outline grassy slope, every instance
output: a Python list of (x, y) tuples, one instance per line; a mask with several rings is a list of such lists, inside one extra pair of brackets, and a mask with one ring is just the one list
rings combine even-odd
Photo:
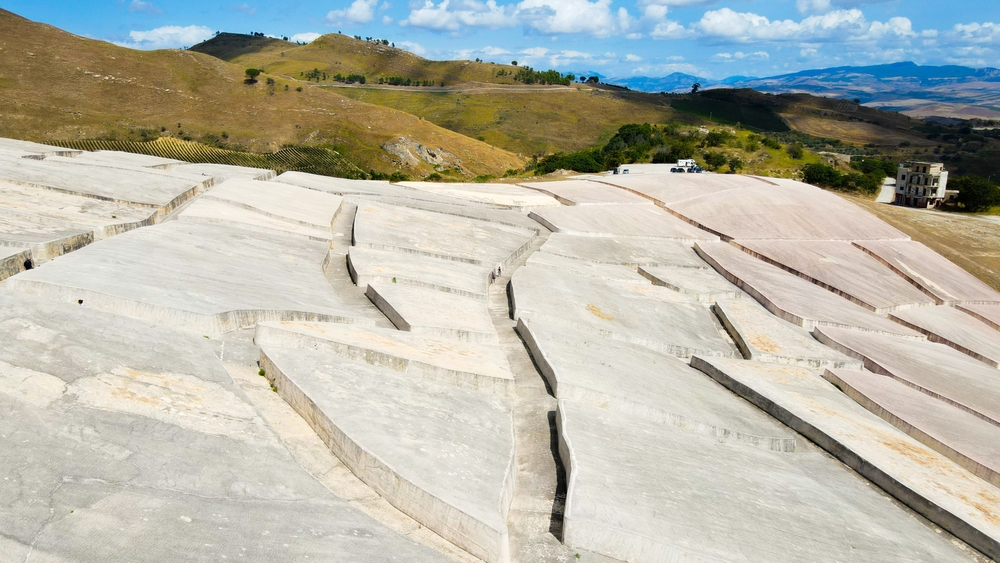
[[(399, 169), (380, 145), (404, 135), (431, 147), (441, 147), (459, 157), (471, 175), (501, 172), (524, 165), (515, 155), (434, 125), (404, 112), (359, 102), (322, 87), (307, 86), (302, 93), (294, 91), (297, 85), (279, 78), (273, 95), (263, 81), (253, 86), (244, 85), (243, 67), (192, 51), (136, 51), (76, 36), (0, 10), (0, 136), (30, 139), (136, 138), (137, 131), (145, 129), (159, 134), (162, 126), (171, 134), (198, 138), (228, 132), (230, 143), (261, 151), (275, 150), (285, 143), (316, 144), (327, 143), (339, 148), (363, 168), (390, 171)], [(427, 164), (416, 170), (403, 170), (417, 177), (432, 170)]]

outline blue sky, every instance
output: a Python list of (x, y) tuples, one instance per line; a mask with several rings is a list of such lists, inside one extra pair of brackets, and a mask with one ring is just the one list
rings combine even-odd
[(1000, 1), (996, 0), (589, 0), (345, 0), (337, 1), (187, 0), (0, 0), (0, 8), (86, 36), (141, 49), (184, 47), (209, 37), (217, 30), (247, 33), (254, 31), (306, 40), (332, 32), (383, 38), (432, 59), (478, 58), (570, 71), (595, 71), (607, 76), (661, 76), (677, 71), (716, 79), (734, 75), (767, 76), (811, 68), (914, 60), (921, 64), (956, 64), (1000, 67)]

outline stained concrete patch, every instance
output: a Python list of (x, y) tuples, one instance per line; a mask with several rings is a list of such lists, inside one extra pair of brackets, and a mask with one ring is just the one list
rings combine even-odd
[(348, 251), (347, 263), (353, 282), (362, 287), (373, 282), (406, 284), (485, 300), (489, 285), (490, 268), (485, 266), (409, 253), (380, 250), (352, 245)]
[(707, 264), (693, 251), (690, 245), (678, 242), (653, 240), (590, 237), (553, 233), (543, 245), (541, 250), (547, 253), (595, 263), (627, 266), (633, 268), (656, 265), (696, 268), (708, 268)]
[(891, 314), (891, 318), (927, 336), (929, 340), (944, 344), (985, 363), (994, 367), (1000, 367), (1000, 334), (989, 326), (964, 312), (952, 307), (941, 306), (902, 311)]
[(312, 226), (306, 226), (296, 222), (292, 222), (224, 201), (202, 197), (186, 206), (175, 218), (186, 223), (198, 223), (245, 229), (260, 233), (273, 233), (279, 235), (292, 235), (301, 236), (316, 241), (327, 241), (333, 236), (329, 229)]
[(860, 404), (910, 436), (945, 456), (986, 481), (1000, 488), (1000, 454), (995, 445), (1000, 443), (1000, 428), (968, 413), (911, 388), (892, 378), (861, 371), (839, 370), (826, 370), (824, 377)]
[(354, 241), (356, 245), (377, 249), (408, 252), (493, 267), (507, 265), (524, 251), (537, 233), (533, 231), (455, 216), (400, 207), (360, 202), (354, 224)]
[(921, 342), (879, 335), (822, 327), (815, 332), (819, 340), (844, 353), (864, 361), (864, 367), (870, 371), (897, 379), (901, 382), (994, 424), (1000, 426), (1000, 381), (996, 369), (975, 360), (945, 345), (931, 342)]
[(662, 286), (677, 292), (692, 296), (699, 301), (708, 302), (714, 302), (719, 299), (729, 299), (742, 297), (743, 293), (740, 289), (728, 281), (721, 275), (713, 270), (663, 266), (640, 266), (638, 272), (655, 285)]
[(263, 182), (239, 179), (231, 179), (216, 185), (202, 198), (224, 201), (281, 220), (328, 231), (343, 201), (344, 197), (277, 182)]
[(951, 304), (1000, 303), (1000, 294), (973, 276), (942, 256), (934, 252), (922, 244), (914, 241), (865, 241), (854, 244), (915, 285), (936, 296), (941, 302)]
[(921, 335), (830, 292), (799, 277), (751, 256), (726, 243), (698, 243), (695, 248), (703, 258), (730, 281), (752, 296), (774, 314), (788, 321), (810, 330), (817, 326), (834, 326), (877, 333), (890, 334), (922, 339)]
[(536, 317), (613, 339), (640, 345), (683, 357), (698, 354), (733, 356), (733, 348), (722, 336), (709, 311), (695, 300), (649, 283), (623, 283), (583, 277), (550, 269), (525, 266), (515, 272), (511, 280), (515, 317), (526, 316), (530, 320)]
[(479, 390), (506, 396), (514, 395), (514, 379), (502, 349), (497, 346), (458, 341), (453, 339), (427, 338), (403, 331), (389, 329), (367, 328), (329, 323), (289, 322), (268, 322), (257, 325), (254, 341), (259, 346), (322, 350), (346, 358), (392, 369), (412, 376), (447, 382), (460, 387)]
[(956, 308), (976, 318), (997, 331), (1000, 331), (1000, 304), (968, 304), (966, 305), (958, 305)]
[(602, 183), (584, 180), (564, 180), (555, 182), (523, 182), (519, 185), (550, 195), (565, 205), (637, 204), (649, 205), (653, 203), (648, 199), (625, 190), (607, 185)]
[(712, 437), (719, 442), (734, 441), (779, 452), (795, 452), (795, 437), (783, 426), (775, 423), (742, 401), (736, 400), (720, 386), (676, 357), (639, 346), (569, 330), (540, 318), (522, 319), (518, 321), (517, 329), (556, 398), (570, 400), (665, 424), (680, 429)]
[(791, 454), (774, 452), (734, 442), (719, 444), (705, 436), (623, 414), (562, 399), (557, 414), (560, 453), (567, 472), (567, 496), (564, 520), (564, 541), (571, 546), (595, 551), (625, 561), (897, 561), (963, 561), (966, 556), (928, 527), (900, 511), (851, 472), (803, 441), (803, 451)]
[[(809, 369), (745, 361), (694, 357), (691, 364), (803, 435), (899, 500), (938, 525), (992, 558), (1000, 557), (1000, 515), (996, 511), (1000, 498), (1000, 491), (940, 454), (906, 435), (862, 407)], [(906, 516), (900, 519), (923, 529), (905, 546), (927, 548), (934, 546), (934, 531)], [(863, 559), (880, 559), (899, 552), (891, 547)], [(858, 528), (866, 531), (874, 522)], [(824, 482), (823, 488), (829, 491), (829, 484)]]
[(510, 559), (506, 518), (513, 492), (516, 471), (511, 406), (508, 400), (404, 375), (388, 369), (341, 359), (319, 351), (264, 347), (261, 362), (279, 394), (301, 414), (349, 468), (395, 506), (440, 535), (486, 561), (504, 563)]
[(176, 166), (171, 170), (179, 173), (192, 174), (215, 178), (219, 181), (227, 179), (239, 178), (249, 180), (269, 180), (275, 177), (275, 172), (272, 170), (230, 165), (203, 163), (195, 163), (193, 164), (185, 164)]
[(844, 368), (861, 369), (863, 363), (820, 343), (804, 329), (775, 316), (751, 299), (723, 299), (716, 302), (714, 310), (746, 358), (757, 361), (792, 365), (816, 369), (831, 368)]
[(484, 203), (517, 210), (525, 210), (543, 207), (552, 207), (560, 205), (559, 201), (549, 195), (515, 185), (502, 184), (409, 182), (401, 182), (399, 185), (435, 194), (476, 203)]
[(544, 225), (552, 232), (585, 236), (648, 239), (659, 239), (690, 243), (697, 241), (719, 240), (715, 236), (698, 229), (654, 206), (566, 206), (562, 207), (539, 209), (531, 212), (529, 216)]
[(212, 335), (249, 327), (262, 320), (317, 320), (366, 324), (371, 322), (353, 318), (353, 312), (337, 297), (321, 269), (329, 245), (297, 237), (255, 232), (247, 230), (174, 221), (138, 230), (105, 240), (7, 281), (9, 288), (133, 317), (146, 319)]
[(879, 314), (912, 307), (934, 305), (937, 301), (849, 242), (845, 241), (733, 241), (740, 247), (754, 256), (788, 271)]
[(642, 283), (644, 278), (634, 270), (625, 266), (610, 264), (602, 264), (570, 258), (557, 254), (542, 251), (534, 253), (528, 257), (526, 264), (534, 267), (554, 269), (586, 277), (590, 277), (613, 281), (620, 281), (634, 283)]
[(483, 300), (409, 285), (376, 282), (368, 283), (366, 295), (398, 329), (429, 337), (454, 339), (462, 341), (495, 345), (499, 343), (496, 331), (490, 319), (487, 303)]

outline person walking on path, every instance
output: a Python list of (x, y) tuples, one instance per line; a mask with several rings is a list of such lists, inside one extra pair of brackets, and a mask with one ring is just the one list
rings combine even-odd
[(491, 270), (490, 284), (492, 285), (495, 281), (496, 277), (496, 273)]

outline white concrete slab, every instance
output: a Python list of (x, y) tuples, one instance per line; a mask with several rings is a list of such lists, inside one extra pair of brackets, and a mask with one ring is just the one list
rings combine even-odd
[(596, 263), (567, 257), (543, 251), (532, 253), (528, 258), (526, 264), (535, 267), (548, 268), (586, 277), (591, 277), (605, 280), (635, 283), (642, 283), (644, 278), (633, 269), (626, 266)]
[(42, 155), (47, 155), (74, 156), (82, 153), (82, 151), (55, 146), (46, 145), (34, 142), (5, 138), (0, 138), (0, 149), (11, 151), (20, 151)]
[(237, 178), (265, 181), (274, 178), (276, 175), (273, 170), (257, 168), (218, 164), (202, 163), (194, 163), (175, 166), (172, 170), (179, 173), (192, 174), (215, 178), (219, 181)]
[(231, 179), (215, 185), (203, 198), (224, 201), (274, 218), (328, 231), (341, 206), (344, 197), (278, 182), (262, 182), (253, 180)]
[(774, 314), (788, 321), (810, 330), (818, 326), (834, 326), (869, 332), (906, 336), (922, 339), (921, 335), (807, 281), (795, 275), (755, 258), (727, 243), (698, 243), (695, 248), (703, 258), (730, 281), (752, 296)]
[(919, 289), (870, 256), (847, 241), (786, 241), (778, 240), (740, 241), (736, 240), (735, 244), (753, 256), (783, 269), (852, 301), (881, 315), (898, 310), (937, 304), (937, 300)]
[(778, 452), (795, 452), (796, 442), (793, 434), (741, 400), (736, 400), (716, 383), (674, 356), (639, 346), (570, 330), (540, 318), (518, 320), (517, 329), (555, 397), (607, 409), (712, 437), (720, 443), (734, 441)]
[(31, 253), (30, 249), (0, 246), (0, 281), (26, 270), (25, 265), (31, 262)]
[(485, 300), (410, 285), (376, 282), (370, 282), (366, 294), (371, 301), (398, 329), (429, 337), (453, 339), (466, 342), (499, 345), (497, 333), (489, 315), (488, 306)]
[(563, 207), (539, 209), (533, 211), (528, 215), (555, 233), (571, 234), (583, 236), (646, 239), (660, 239), (691, 244), (697, 241), (718, 240), (716, 236), (696, 228), (654, 206), (563, 206)]
[(503, 396), (514, 396), (514, 380), (502, 347), (445, 339), (423, 337), (404, 331), (328, 323), (290, 322), (262, 322), (256, 328), (254, 340), (257, 345), (263, 347), (301, 348), (319, 350), (352, 360), (389, 368), (408, 375), (446, 382), (459, 387), (483, 391)]
[(549, 207), (560, 206), (559, 202), (552, 196), (512, 184), (412, 182), (400, 182), (399, 185), (434, 194), (441, 195), (476, 203), (482, 203), (500, 206), (516, 210), (527, 210), (542, 207)]
[(564, 542), (573, 547), (590, 550), (624, 561), (759, 561), (780, 562), (819, 561), (962, 561), (966, 555), (928, 527), (894, 506), (892, 502), (804, 440), (802, 453), (778, 453), (733, 442), (718, 444), (712, 438), (622, 414), (563, 400), (558, 409), (560, 451), (567, 473), (567, 495), (564, 522)]
[(634, 269), (640, 266), (673, 266), (695, 268), (708, 268), (707, 264), (694, 252), (690, 245), (671, 241), (616, 238), (602, 238), (552, 233), (540, 249), (544, 252), (575, 259), (602, 264), (624, 265)]
[(490, 268), (481, 265), (436, 258), (412, 253), (380, 250), (358, 246), (351, 246), (348, 253), (347, 263), (353, 282), (362, 287), (373, 282), (406, 284), (485, 300), (488, 291)]
[(995, 447), (1000, 441), (1000, 428), (966, 412), (909, 387), (892, 378), (874, 374), (869, 371), (836, 370), (826, 370), (824, 377), (861, 405), (910, 436), (960, 465), (982, 479), (1000, 487), (1000, 451)]
[(942, 256), (934, 252), (922, 244), (914, 241), (865, 241), (854, 244), (881, 262), (911, 283), (936, 296), (940, 302), (950, 304), (1000, 303), (1000, 294), (973, 276)]
[(328, 244), (302, 238), (208, 225), (172, 221), (163, 224), (136, 230), (105, 240), (7, 281), (8, 287), (18, 291), (37, 294), (93, 308), (180, 327), (207, 335), (215, 335), (252, 326), (262, 320), (313, 320), (370, 324), (354, 318), (351, 310), (338, 298), (321, 270)]
[(202, 196), (188, 205), (175, 217), (180, 221), (187, 223), (197, 223), (252, 230), (257, 232), (300, 236), (316, 241), (329, 241), (332, 237), (329, 227), (325, 228), (304, 225), (298, 222), (291, 222), (236, 204)]
[(816, 331), (817, 338), (822, 342), (846, 354), (864, 361), (864, 367), (870, 371), (897, 379), (907, 385), (992, 423), (1000, 426), (1000, 382), (996, 369), (975, 360), (945, 345), (931, 342), (919, 342), (891, 337), (823, 327)]
[(549, 182), (523, 182), (519, 185), (550, 195), (560, 202), (566, 205), (636, 204), (650, 205), (653, 201), (628, 191), (602, 183), (584, 180), (572, 180)]
[(703, 196), (757, 185), (757, 181), (751, 177), (736, 175), (696, 174), (678, 174), (665, 175), (612, 175), (603, 177), (598, 181), (627, 190), (662, 204), (670, 204)]
[(996, 330), (1000, 331), (1000, 304), (969, 304), (965, 305), (958, 305), (957, 308), (962, 311), (971, 315)]
[(1000, 367), (1000, 333), (970, 315), (952, 307), (940, 306), (894, 312), (890, 317), (898, 322), (927, 336), (929, 340), (944, 344), (987, 364), (996, 367)]
[(742, 291), (718, 273), (709, 269), (697, 269), (681, 267), (661, 266), (639, 266), (638, 273), (656, 285), (693, 297), (699, 301), (706, 302), (714, 302), (719, 299), (729, 299), (738, 298), (744, 295)]
[(515, 317), (525, 316), (530, 320), (537, 317), (609, 338), (643, 346), (682, 357), (698, 354), (732, 356), (735, 350), (721, 335), (721, 327), (715, 324), (711, 312), (696, 300), (648, 283), (623, 283), (583, 277), (546, 268), (525, 266), (514, 272), (511, 281)]
[[(945, 457), (906, 435), (862, 407), (813, 372), (802, 368), (755, 362), (695, 357), (691, 364), (794, 429), (917, 512), (992, 558), (1000, 557), (1000, 520), (995, 508), (1000, 502), (1000, 490), (980, 479)], [(878, 560), (895, 550), (881, 551)]]
[(68, 230), (88, 229), (93, 231), (95, 239), (101, 239), (142, 226), (148, 226), (155, 221), (155, 211), (147, 207), (137, 206), (122, 202), (108, 201), (19, 184), (0, 181), (0, 213), (8, 217), (16, 217), (39, 224), (40, 228), (51, 227), (62, 227)]
[(150, 155), (117, 151), (97, 150), (99, 151), (83, 151), (73, 157), (83, 162), (106, 165), (124, 165), (169, 170), (178, 165), (187, 163), (183, 161)]
[(506, 563), (509, 559), (507, 514), (513, 494), (515, 475), (513, 430), (510, 401), (436, 382), (402, 375), (388, 369), (341, 359), (320, 351), (266, 347), (262, 349), (262, 366), (282, 397), (307, 420), (336, 455), (358, 476), (397, 508), (474, 555), (492, 563)]
[(349, 194), (344, 197), (355, 202), (365, 202), (380, 203), (473, 219), (536, 231), (543, 228), (539, 223), (529, 217), (524, 213), (485, 205), (452, 200), (444, 201), (448, 198), (439, 198), (443, 201), (428, 201), (411, 197), (391, 196), (378, 196)]

